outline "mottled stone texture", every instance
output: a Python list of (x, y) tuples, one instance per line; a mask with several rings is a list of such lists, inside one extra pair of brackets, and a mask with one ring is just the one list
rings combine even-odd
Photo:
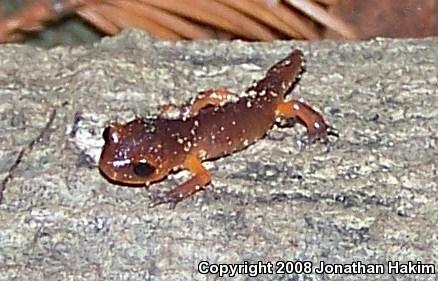
[[(280, 260), (343, 263), (358, 261), (365, 263), (385, 263), (390, 260), (438, 263), (438, 188), (437, 170), (438, 148), (437, 38), (418, 40), (380, 40), (350, 43), (328, 42), (311, 43), (294, 41), (269, 43), (217, 42), (187, 42), (171, 43), (155, 42), (142, 33), (131, 31), (93, 46), (45, 50), (15, 45), (0, 46), (0, 165), (2, 196), (0, 207), (0, 280), (216, 280), (214, 275), (206, 276), (198, 273), (197, 266), (202, 259), (211, 263), (274, 262)], [(137, 115), (155, 114), (157, 105), (183, 102), (202, 90), (217, 86), (226, 86), (238, 93), (293, 48), (303, 49), (307, 60), (307, 71), (292, 95), (304, 99), (322, 111), (329, 123), (339, 130), (340, 138), (329, 144), (301, 145), (303, 127), (275, 128), (263, 139), (245, 151), (207, 164), (215, 182), (205, 191), (171, 209), (167, 205), (149, 208), (151, 192), (169, 189), (188, 175), (180, 173), (146, 190), (111, 185), (99, 173), (94, 162), (100, 151), (102, 128), (112, 120), (126, 121)], [(433, 275), (356, 276), (351, 275), (259, 275), (256, 280), (433, 280)], [(232, 280), (248, 280), (248, 275), (239, 275)]]

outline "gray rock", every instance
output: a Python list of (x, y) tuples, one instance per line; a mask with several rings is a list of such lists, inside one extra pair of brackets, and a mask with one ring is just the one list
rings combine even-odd
[[(215, 275), (206, 276), (198, 273), (198, 264), (204, 260), (212, 264), (272, 262), (285, 261), (297, 262), (296, 269), (305, 261), (313, 262), (313, 271), (322, 260), (327, 263), (349, 263), (357, 261), (387, 265), (388, 261), (416, 261), (438, 265), (438, 182), (437, 178), (438, 140), (438, 83), (437, 76), (438, 38), (415, 40), (380, 39), (367, 42), (320, 42), (314, 43), (290, 41), (268, 43), (220, 42), (156, 42), (138, 31), (130, 31), (92, 46), (45, 50), (19, 45), (0, 46), (0, 167), (2, 199), (0, 205), (0, 280), (215, 280)], [(95, 162), (102, 146), (101, 131), (111, 120), (126, 121), (136, 116), (156, 113), (158, 105), (183, 102), (194, 96), (196, 92), (218, 86), (225, 86), (238, 93), (264, 74), (265, 70), (293, 48), (303, 49), (307, 60), (306, 72), (292, 95), (304, 99), (320, 110), (331, 125), (338, 129), (340, 136), (327, 146), (320, 143), (302, 147), (303, 127), (274, 128), (267, 137), (243, 151), (207, 164), (213, 175), (213, 186), (171, 209), (164, 204), (150, 209), (150, 193), (169, 189), (188, 175), (180, 173), (152, 186), (150, 190), (118, 186), (108, 183), (99, 173)], [(385, 276), (321, 274), (258, 275), (257, 280), (433, 280), (437, 275), (390, 275)], [(242, 274), (228, 280), (248, 280), (249, 274)]]

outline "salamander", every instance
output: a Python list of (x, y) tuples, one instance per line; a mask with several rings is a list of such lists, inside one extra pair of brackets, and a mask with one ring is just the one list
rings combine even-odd
[(286, 57), (271, 67), (267, 72), (265, 77), (249, 86), (243, 95), (237, 96), (223, 88), (215, 88), (199, 93), (194, 99), (178, 108), (177, 113), (170, 116), (164, 113), (144, 118), (137, 118), (125, 124), (113, 123), (103, 130), (104, 144), (99, 162), (100, 171), (110, 181), (117, 184), (132, 186), (147, 186), (164, 178), (170, 173), (183, 169), (187, 170), (193, 175), (190, 179), (159, 197), (158, 202), (177, 202), (205, 188), (211, 182), (211, 175), (201, 162), (224, 156), (246, 148), (264, 136), (279, 119), (294, 119), (306, 127), (308, 140), (312, 142), (318, 139), (325, 139), (330, 130), (320, 113), (301, 100), (284, 100), (286, 96), (303, 72), (303, 53), (299, 50), (294, 50)]

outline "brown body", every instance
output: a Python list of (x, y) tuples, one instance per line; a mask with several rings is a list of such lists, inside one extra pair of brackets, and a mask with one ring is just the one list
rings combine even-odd
[(193, 173), (193, 177), (159, 199), (160, 202), (176, 202), (191, 195), (208, 184), (211, 180), (210, 173), (202, 166), (202, 161), (226, 155), (246, 147), (265, 135), (278, 118), (295, 118), (306, 127), (311, 141), (326, 135), (328, 128), (321, 115), (306, 104), (297, 100), (285, 101), (284, 98), (302, 71), (302, 53), (296, 49), (284, 59), (273, 66), (264, 78), (248, 88), (244, 96), (236, 97), (223, 88), (212, 89), (201, 93), (190, 103), (181, 107), (175, 116), (171, 117), (164, 115), (134, 120), (125, 124), (113, 124), (105, 129), (104, 134), (105, 143), (101, 156), (99, 166), (103, 174), (112, 181), (121, 184), (137, 186), (146, 185), (161, 180), (173, 170), (186, 169)]

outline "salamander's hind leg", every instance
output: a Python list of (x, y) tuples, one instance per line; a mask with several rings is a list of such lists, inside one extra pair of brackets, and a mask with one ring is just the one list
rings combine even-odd
[(193, 116), (198, 114), (200, 110), (206, 107), (211, 106), (217, 106), (222, 105), (229, 101), (237, 100), (238, 97), (224, 88), (214, 88), (199, 93), (190, 103), (182, 106), (178, 106), (174, 104), (166, 104), (159, 107), (159, 110), (162, 116), (166, 118), (175, 119)]
[(328, 134), (336, 135), (325, 122), (321, 114), (316, 111), (310, 106), (302, 101), (296, 100), (282, 102), (277, 106), (276, 113), (277, 117), (291, 118), (295, 118), (299, 122), (306, 127), (308, 136), (308, 141), (313, 142), (319, 139), (325, 140)]
[(235, 95), (224, 88), (215, 88), (202, 92), (200, 92), (196, 98), (195, 98), (191, 104), (191, 114), (195, 115), (202, 109), (208, 106), (218, 106), (232, 100), (233, 98), (237, 98)]
[(154, 206), (165, 203), (170, 203), (175, 204), (184, 199), (189, 197), (198, 191), (203, 190), (206, 185), (211, 182), (211, 178), (210, 173), (206, 170), (202, 164), (200, 159), (196, 155), (189, 154), (186, 159), (183, 165), (185, 169), (189, 170), (191, 172), (193, 177), (172, 190), (168, 192), (159, 194), (153, 197), (151, 206)]

